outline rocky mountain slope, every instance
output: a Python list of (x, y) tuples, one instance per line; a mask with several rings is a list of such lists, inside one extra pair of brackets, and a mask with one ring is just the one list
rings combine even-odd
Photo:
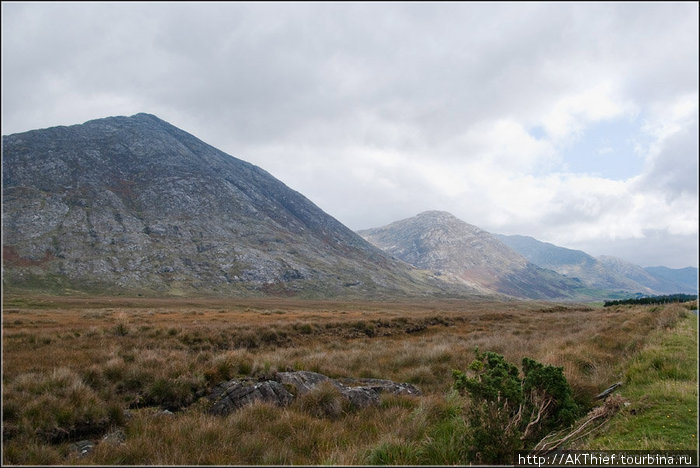
[(110, 117), (67, 127), (63, 126), (3, 136), (3, 286), (56, 291), (69, 290), (155, 294), (288, 294), (325, 297), (441, 294), (468, 293), (467, 288), (456, 288), (383, 253), (309, 201), (260, 168), (226, 154), (154, 116), (141, 113), (130, 117)]
[(497, 238), (533, 263), (543, 268), (551, 269), (565, 276), (579, 278), (587, 287), (631, 293), (654, 294), (697, 293), (697, 269), (693, 268), (674, 270), (663, 267), (653, 268), (643, 268), (615, 257), (605, 256), (595, 258), (579, 250), (574, 250), (539, 241), (529, 236), (509, 235), (497, 235)]
[(562, 299), (579, 297), (582, 293), (583, 286), (579, 280), (567, 278), (552, 271), (538, 267), (505, 245), (489, 233), (458, 219), (448, 212), (428, 211), (411, 218), (398, 221), (383, 227), (359, 231), (360, 235), (386, 252), (417, 267), (435, 272), (450, 282), (465, 284), (483, 291), (500, 293), (522, 298), (543, 299)]

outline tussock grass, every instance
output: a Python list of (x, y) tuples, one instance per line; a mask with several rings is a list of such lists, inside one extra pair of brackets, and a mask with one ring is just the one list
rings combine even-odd
[[(245, 300), (41, 297), (5, 297), (13, 312), (3, 315), (3, 462), (9, 464), (365, 464), (369, 463), (446, 464), (467, 462), (464, 449), (469, 430), (462, 416), (465, 402), (452, 393), (452, 369), (466, 369), (474, 357), (474, 347), (503, 354), (509, 362), (520, 362), (524, 356), (562, 367), (578, 401), (584, 402), (617, 380), (636, 379), (633, 366), (628, 372), (618, 364), (635, 356), (655, 331), (673, 327), (684, 307), (621, 306), (595, 309), (570, 305), (460, 301), (390, 302), (351, 302), (250, 299)], [(374, 377), (414, 383), (425, 393), (421, 397), (383, 395), (379, 407), (351, 410), (332, 388), (320, 388), (285, 409), (257, 403), (224, 418), (207, 415), (207, 393), (214, 385), (234, 377), (261, 378), (281, 370), (311, 370), (333, 377)], [(92, 454), (80, 459), (70, 449), (70, 443), (83, 437), (98, 442)], [(98, 443), (107, 429), (122, 427), (127, 437), (123, 444)], [(656, 364), (660, 376), (686, 378), (687, 371), (665, 361)]]
[(3, 436), (23, 435), (27, 436), (34, 435), (38, 441), (53, 443), (59, 442), (73, 438), (98, 434), (112, 423), (121, 423), (120, 410), (100, 399), (94, 390), (84, 383), (77, 373), (67, 368), (57, 368), (46, 374), (30, 372), (22, 374), (12, 382), (12, 392), (3, 392)]
[(315, 389), (306, 394), (298, 396), (294, 403), (295, 407), (302, 412), (306, 413), (313, 417), (322, 418), (337, 419), (351, 410), (349, 402), (340, 392), (335, 386), (328, 382), (324, 382)]

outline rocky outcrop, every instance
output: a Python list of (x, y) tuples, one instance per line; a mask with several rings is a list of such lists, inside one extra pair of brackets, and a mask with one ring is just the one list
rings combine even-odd
[(226, 415), (242, 407), (258, 401), (273, 403), (279, 406), (285, 406), (292, 402), (294, 397), (283, 385), (275, 381), (266, 381), (253, 383), (235, 379), (218, 385), (209, 397), (214, 403), (209, 412), (216, 415)]
[(308, 371), (297, 371), (293, 372), (278, 372), (270, 379), (257, 382), (243, 379), (234, 379), (217, 385), (208, 398), (213, 402), (209, 413), (217, 415), (226, 415), (253, 402), (260, 401), (282, 406), (290, 405), (297, 396), (301, 396), (316, 390), (325, 384), (329, 384), (336, 388), (343, 397), (347, 399), (353, 408), (362, 408), (379, 404), (380, 394), (385, 393), (400, 395), (421, 395), (420, 390), (411, 384), (378, 379), (332, 379), (322, 374)]

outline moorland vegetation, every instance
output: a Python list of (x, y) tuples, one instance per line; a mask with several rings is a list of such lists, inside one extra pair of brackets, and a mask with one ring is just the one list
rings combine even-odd
[[(620, 394), (630, 399), (635, 416), (628, 412), (618, 417), (642, 417), (656, 407), (642, 390), (626, 395), (626, 385), (640, 380), (651, 337), (672, 333), (678, 325), (696, 319), (688, 304), (640, 305), (597, 307), (531, 302), (428, 300), (408, 302), (308, 301), (289, 299), (176, 299), (15, 296), (7, 295), (3, 305), (3, 464), (461, 464), (479, 462), (507, 463), (508, 454), (479, 451), (479, 438), (499, 430), (517, 448), (533, 446), (550, 431), (571, 431), (600, 404), (593, 398), (612, 383), (623, 381)], [(225, 416), (209, 415), (209, 390), (232, 377), (262, 379), (279, 370), (309, 370), (332, 377), (379, 378), (415, 384), (422, 392), (421, 396), (382, 395), (379, 405), (361, 409), (350, 407), (332, 387), (324, 386), (284, 407), (258, 402)], [(484, 384), (495, 368), (511, 369), (514, 398), (507, 403)], [(677, 431), (673, 448), (695, 448), (694, 427), (687, 424)], [(542, 424), (529, 425), (552, 395)], [(89, 440), (94, 445), (82, 455), (75, 442)], [(696, 368), (697, 356), (689, 349), (683, 361)], [(686, 372), (679, 377), (697, 383), (697, 375)], [(687, 414), (690, 422), (698, 420), (695, 409)], [(669, 371), (650, 380), (673, 378)], [(502, 429), (517, 420), (511, 433)], [(629, 411), (621, 404), (617, 412)]]

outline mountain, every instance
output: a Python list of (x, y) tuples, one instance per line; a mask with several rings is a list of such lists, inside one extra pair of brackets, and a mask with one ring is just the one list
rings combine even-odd
[(596, 259), (603, 265), (606, 270), (614, 274), (628, 279), (645, 288), (644, 293), (655, 294), (665, 292), (662, 284), (640, 266), (631, 263), (619, 258), (611, 256), (600, 256)]
[[(620, 274), (650, 289), (655, 294), (696, 293), (697, 293), (697, 285), (690, 286), (682, 282), (677, 282), (672, 280), (668, 277), (664, 277), (664, 273), (670, 277), (674, 277), (674, 270), (662, 267), (660, 270), (652, 268), (651, 272), (647, 269), (612, 256), (600, 256), (598, 258), (608, 269)], [(692, 272), (694, 270), (697, 278), (697, 269), (690, 268), (686, 271)], [(663, 273), (658, 275), (659, 270)], [(657, 275), (653, 274), (656, 270)]]
[(698, 269), (693, 267), (689, 267), (678, 269), (673, 269), (662, 266), (657, 266), (655, 267), (644, 267), (645, 270), (655, 278), (660, 281), (666, 281), (672, 284), (676, 288), (677, 292), (693, 294), (698, 294)]
[(596, 262), (595, 258), (579, 250), (574, 250), (556, 246), (552, 244), (539, 241), (529, 236), (515, 235), (506, 235), (494, 234), (495, 237), (530, 261), (541, 267), (556, 270), (563, 274), (569, 274), (565, 271), (563, 272), (555, 269), (560, 268), (565, 270), (568, 266), (577, 265), (585, 267), (592, 267)]
[(511, 235), (503, 235), (495, 234), (497, 238), (533, 263), (541, 267), (553, 270), (568, 277), (577, 278), (589, 287), (598, 289), (628, 292), (654, 293), (651, 289), (642, 285), (607, 267), (604, 263), (580, 250), (574, 250), (561, 247), (548, 243), (539, 241), (529, 236)]
[(451, 282), (468, 285), (486, 292), (494, 292), (522, 298), (541, 299), (562, 299), (579, 297), (583, 285), (576, 279), (567, 278), (552, 271), (540, 268), (504, 244), (491, 234), (465, 222), (446, 212), (428, 211), (414, 217), (395, 222), (383, 227), (357, 231), (361, 236), (386, 252), (419, 268), (430, 270)]
[(299, 194), (260, 168), (222, 152), (153, 115), (139, 114), (129, 117), (112, 117), (90, 121), (80, 125), (56, 127), (3, 136), (3, 286), (54, 291), (74, 290), (105, 293), (184, 294), (271, 294), (317, 296), (360, 296), (444, 294), (467, 294), (468, 288), (456, 288), (383, 253)]
[(528, 236), (495, 234), (497, 238), (536, 265), (553, 270), (568, 277), (578, 278), (587, 286), (591, 288), (614, 291), (622, 294), (627, 293), (658, 294), (693, 293), (697, 291), (697, 268), (691, 268), (680, 270), (672, 270), (664, 267), (652, 268), (643, 268), (615, 257), (605, 256), (595, 258), (582, 251), (569, 249), (540, 241)]

